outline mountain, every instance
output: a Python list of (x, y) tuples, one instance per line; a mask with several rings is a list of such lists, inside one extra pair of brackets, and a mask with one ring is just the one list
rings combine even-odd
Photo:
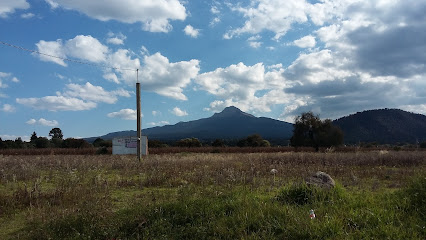
[[(185, 138), (195, 137), (201, 140), (228, 139), (241, 139), (253, 134), (260, 134), (263, 138), (274, 142), (278, 144), (287, 144), (287, 140), (292, 136), (293, 125), (289, 123), (264, 117), (256, 117), (242, 111), (235, 107), (228, 107), (219, 113), (215, 113), (212, 117), (186, 122), (180, 122), (174, 125), (169, 125), (145, 129), (141, 132), (150, 139), (156, 139), (166, 141), (173, 141)], [(383, 144), (410, 143), (421, 142), (426, 141), (426, 116), (412, 113), (397, 109), (380, 109), (360, 112), (334, 120), (333, 124), (338, 126), (344, 131), (344, 140), (347, 144), (363, 142), (377, 142)], [(102, 139), (109, 140), (115, 137), (124, 136), (136, 136), (136, 131), (124, 131), (110, 133), (101, 137)], [(97, 137), (85, 139), (92, 143)]]
[(345, 143), (372, 142), (376, 142), (384, 144), (409, 143), (421, 142), (426, 141), (426, 115), (416, 114), (397, 109), (380, 109), (378, 110), (370, 110), (356, 113), (333, 121), (333, 124), (338, 126), (343, 130), (344, 134)]
[[(176, 140), (193, 137), (203, 140), (226, 139), (241, 139), (253, 134), (259, 134), (265, 139), (271, 140), (278, 139), (287, 140), (292, 136), (293, 124), (269, 118), (261, 117), (256, 117), (250, 114), (246, 113), (235, 107), (228, 107), (219, 113), (215, 113), (212, 117), (186, 122), (180, 122), (174, 125), (168, 125), (159, 127), (155, 127), (142, 130), (143, 135), (148, 136), (148, 139), (169, 140)], [(121, 136), (136, 136), (136, 131), (125, 131), (121, 132), (115, 132), (100, 137), (106, 140)], [(94, 141), (97, 137), (85, 139), (89, 141)]]

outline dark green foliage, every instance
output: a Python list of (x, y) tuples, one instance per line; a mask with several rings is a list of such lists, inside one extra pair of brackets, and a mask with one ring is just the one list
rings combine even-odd
[(296, 118), (293, 133), (291, 140), (291, 145), (297, 147), (301, 146), (314, 147), (318, 150), (319, 147), (325, 147), (338, 146), (343, 144), (343, 133), (340, 128), (333, 125), (331, 120), (327, 119), (322, 121), (317, 114), (316, 116), (311, 112), (306, 112)]
[(225, 143), (223, 139), (216, 139), (212, 144), (213, 147), (224, 147), (225, 145)]
[(36, 132), (34, 131), (31, 136), (30, 141), (31, 143), (35, 143), (35, 142), (37, 139), (38, 138)]
[(201, 147), (202, 145), (200, 141), (196, 138), (184, 138), (186, 139), (182, 139), (176, 142), (176, 146), (181, 147)]
[(283, 188), (279, 193), (276, 198), (279, 201), (284, 203), (300, 205), (310, 204), (318, 202), (325, 203), (333, 203), (343, 201), (345, 197), (344, 191), (341, 187), (337, 186), (331, 189), (325, 189), (318, 187), (313, 186), (309, 186), (303, 182), (298, 184), (293, 184), (289, 186)]
[(248, 138), (242, 139), (237, 143), (237, 146), (242, 147), (269, 147), (270, 145), (269, 141), (265, 140), (258, 134), (256, 134), (252, 135), (247, 137)]
[(57, 148), (61, 148), (63, 145), (63, 140), (59, 138), (52, 138), (51, 141), (53, 147)]
[(65, 148), (88, 148), (92, 146), (88, 143), (88, 142), (83, 139), (80, 139), (68, 138), (64, 140), (62, 146)]
[(96, 154), (108, 154), (109, 152), (108, 153), (108, 148), (106, 147), (99, 147), (101, 148), (97, 149)]
[(38, 148), (46, 148), (50, 147), (50, 141), (45, 137), (39, 137), (35, 142), (35, 146)]
[(168, 145), (164, 143), (159, 140), (149, 140), (148, 143), (148, 148), (158, 148), (167, 147)]
[(63, 139), (63, 134), (61, 129), (59, 128), (54, 128), (50, 130), (49, 135), (50, 136), (53, 138), (56, 138)]
[(426, 148), (426, 142), (422, 142), (421, 144), (420, 142), (420, 148)]
[(422, 220), (426, 223), (426, 177), (417, 177), (419, 178), (415, 178), (412, 182), (408, 187), (408, 188), (403, 191), (403, 195), (406, 201), (407, 205), (406, 207), (414, 214), (418, 214)]
[(100, 147), (101, 145), (104, 141), (102, 138), (98, 138), (93, 142), (93, 146), (96, 147)]

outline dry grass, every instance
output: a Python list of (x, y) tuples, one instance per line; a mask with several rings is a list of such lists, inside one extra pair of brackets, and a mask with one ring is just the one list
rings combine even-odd
[[(205, 198), (205, 193), (214, 199), (243, 189), (250, 192), (264, 192), (268, 195), (275, 192), (283, 186), (296, 182), (317, 171), (327, 172), (344, 188), (351, 191), (384, 192), (405, 188), (412, 176), (426, 176), (426, 163), (425, 152), (418, 151), (406, 152), (379, 151), (359, 152), (334, 152), (325, 153), (305, 152), (222, 153), (198, 153), (184, 152), (173, 154), (153, 154), (144, 158), (142, 162), (137, 162), (136, 156), (91, 155), (0, 155), (0, 225), (10, 219), (15, 222), (18, 229), (10, 233), (0, 226), (0, 238), (16, 238), (22, 231), (24, 235), (32, 231), (31, 225), (48, 226), (59, 223), (64, 225), (59, 229), (80, 222), (91, 224), (95, 222), (103, 223), (114, 216), (119, 211), (134, 204), (142, 203), (147, 206), (168, 202), (176, 198)], [(105, 236), (89, 235), (93, 238), (105, 238)], [(275, 174), (271, 174), (272, 169), (278, 170)], [(98, 233), (97, 229), (89, 230)]]

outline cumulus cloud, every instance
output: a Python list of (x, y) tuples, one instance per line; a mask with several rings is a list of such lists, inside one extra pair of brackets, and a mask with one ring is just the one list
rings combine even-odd
[(160, 126), (167, 125), (171, 124), (167, 121), (161, 121), (159, 122), (152, 122), (148, 123), (148, 125), (153, 126)]
[[(7, 88), (10, 86), (6, 83), (9, 82), (16, 83), (20, 82), (18, 78), (13, 76), (13, 74), (11, 73), (0, 72), (0, 90), (3, 89)], [(0, 97), (7, 97), (7, 95), (1, 92), (0, 93)]]
[(40, 120), (32, 119), (28, 120), (26, 123), (30, 125), (37, 125), (35, 124), (44, 126), (55, 127), (59, 125), (59, 123), (55, 120), (47, 120), (43, 118), (38, 119)]
[(21, 18), (25, 19), (29, 19), (34, 17), (36, 15), (32, 13), (23, 13), (25, 14), (21, 14)]
[(209, 108), (205, 110), (216, 111), (221, 110), (225, 107), (234, 105), (245, 111), (250, 111), (267, 112), (271, 111), (271, 107), (276, 104), (282, 104), (289, 101), (289, 96), (282, 91), (288, 84), (282, 75), (284, 70), (279, 65), (275, 65), (275, 68), (271, 68), (268, 72), (262, 62), (251, 66), (246, 66), (244, 62), (224, 68), (219, 68), (213, 71), (200, 74), (196, 79), (196, 82), (199, 86), (201, 90), (205, 90), (219, 99), (211, 103)]
[(43, 40), (36, 44), (39, 51), (51, 55), (57, 56), (60, 58), (54, 58), (43, 55), (39, 55), (41, 60), (54, 62), (63, 66), (67, 66), (63, 58), (71, 57), (90, 62), (104, 64), (113, 68), (106, 69), (102, 76), (107, 80), (118, 84), (122, 82), (132, 86), (136, 83), (136, 69), (139, 69), (140, 78), (144, 81), (143, 90), (151, 91), (164, 96), (180, 100), (187, 100), (187, 98), (183, 93), (184, 88), (197, 76), (200, 69), (199, 60), (193, 59), (188, 61), (170, 62), (169, 59), (158, 52), (150, 56), (147, 49), (143, 46), (144, 53), (142, 65), (140, 60), (134, 56), (135, 54), (128, 50), (124, 49), (119, 49), (114, 52), (110, 51), (107, 47), (91, 36), (87, 36), (79, 35), (72, 39), (66, 41), (65, 43), (60, 39), (56, 41), (47, 42)]
[(143, 62), (144, 64), (140, 71), (140, 76), (143, 81), (143, 89), (146, 90), (155, 92), (161, 95), (179, 100), (187, 100), (187, 97), (183, 93), (184, 88), (197, 76), (200, 70), (199, 61), (195, 60), (175, 62), (169, 62), (168, 58), (158, 53), (148, 56), (144, 56)]
[(199, 35), (199, 31), (201, 30), (197, 29), (196, 29), (190, 25), (188, 25), (183, 29), (185, 30), (183, 30), (185, 34), (193, 38), (197, 38)]
[(30, 6), (30, 4), (25, 0), (2, 0), (0, 3), (0, 18), (5, 18), (9, 16), (9, 14), (13, 14), (17, 9), (23, 9), (25, 10), (29, 8)]
[(116, 45), (122, 45), (124, 44), (124, 40), (128, 39), (127, 38), (126, 36), (121, 33), (117, 34), (111, 33), (111, 31), (108, 35), (107, 43), (113, 44)]
[(308, 14), (306, 11), (308, 8), (308, 2), (297, 0), (288, 0), (284, 1), (280, 0), (252, 0), (248, 6), (235, 5), (231, 5), (231, 10), (241, 14), (246, 20), (243, 26), (229, 31), (224, 36), (224, 38), (231, 38), (246, 33), (253, 34), (257, 34), (265, 30), (271, 31), (275, 33), (274, 39), (277, 40), (286, 34), (291, 28), (294, 23), (304, 23), (308, 21)]
[(0, 109), (0, 111), (7, 112), (15, 112), (15, 107), (11, 106), (13, 105), (7, 104), (3, 104), (3, 105)]
[(123, 109), (117, 112), (112, 112), (107, 114), (108, 117), (113, 118), (118, 118), (126, 120), (137, 120), (137, 111), (132, 109)]
[(94, 108), (98, 105), (93, 102), (87, 102), (77, 98), (61, 96), (48, 96), (40, 98), (17, 98), (16, 101), (17, 103), (40, 110), (57, 111), (76, 111), (89, 110)]
[(316, 44), (315, 37), (311, 35), (309, 35), (304, 37), (303, 37), (294, 41), (293, 44), (298, 47), (303, 48), (311, 48), (315, 47)]
[(142, 23), (142, 30), (153, 32), (167, 32), (171, 31), (172, 27), (170, 23), (171, 20), (186, 20), (187, 15), (185, 6), (178, 0), (146, 1), (122, 0), (123, 1), (109, 0), (93, 0), (89, 1), (85, 0), (76, 0), (72, 1), (64, 0), (45, 0), (54, 8), (61, 7), (68, 10), (75, 10), (83, 13), (92, 18), (104, 21), (114, 20), (126, 23)]
[(188, 114), (186, 111), (179, 109), (181, 108), (175, 107), (171, 112), (175, 115), (180, 117), (185, 116), (189, 115)]
[(113, 91), (107, 91), (100, 86), (95, 86), (88, 82), (86, 84), (82, 85), (72, 83), (66, 85), (64, 92), (56, 92), (57, 96), (48, 96), (40, 98), (16, 98), (17, 103), (22, 104), (35, 109), (54, 111), (74, 111), (89, 110), (95, 108), (98, 102), (112, 104), (116, 103), (119, 97), (129, 97), (131, 96), (130, 92), (121, 88)]
[(331, 11), (333, 20), (325, 15), (310, 15), (314, 23), (320, 25), (330, 23), (313, 32), (324, 45), (324, 49), (301, 55), (282, 73), (286, 80), (294, 83), (285, 89), (286, 93), (294, 94), (297, 100), (292, 104), (286, 106), (281, 117), (287, 119), (304, 111), (313, 110), (325, 117), (334, 118), (361, 110), (387, 107), (411, 110), (417, 106), (416, 112), (421, 112), (425, 99), (425, 86), (426, 72), (425, 65), (426, 59), (424, 55), (426, 38), (424, 22), (426, 18), (423, 13), (426, 8), (426, 1), (370, 1), (354, 2), (350, 5), (348, 0), (335, 8), (329, 6), (337, 6), (336, 2), (330, 1), (319, 4), (324, 8), (317, 13)]
[[(68, 66), (64, 61), (64, 59), (69, 57), (91, 62), (96, 63), (101, 63), (106, 61), (107, 54), (109, 50), (108, 47), (100, 43), (97, 39), (90, 36), (79, 35), (74, 38), (67, 40), (64, 44), (61, 39), (54, 41), (48, 41), (40, 40), (36, 45), (39, 52), (44, 53), (37, 55), (43, 61), (50, 61), (58, 64), (64, 66)], [(52, 56), (47, 56), (43, 54), (51, 55)]]
[(83, 100), (95, 102), (102, 102), (110, 104), (116, 103), (118, 99), (117, 96), (130, 97), (130, 93), (123, 89), (119, 89), (115, 91), (108, 91), (104, 90), (101, 86), (95, 86), (88, 82), (84, 85), (74, 84), (67, 84), (66, 86), (67, 90), (62, 95), (68, 97), (80, 98)]

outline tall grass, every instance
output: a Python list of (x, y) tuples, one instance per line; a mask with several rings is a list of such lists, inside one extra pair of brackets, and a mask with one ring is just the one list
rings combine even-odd
[[(426, 160), (423, 152), (364, 152), (350, 153), (334, 152), (324, 153), (302, 152), (270, 153), (186, 153), (151, 155), (138, 162), (134, 156), (93, 155), (89, 156), (66, 155), (14, 156), (0, 156), (0, 239), (308, 239), (424, 239), (426, 235), (425, 228)], [(303, 184), (303, 178), (320, 170), (328, 173), (337, 181), (337, 187), (329, 191)], [(317, 217), (311, 220), (309, 216), (309, 209), (314, 209)], [(271, 175), (271, 169), (278, 171)]]

